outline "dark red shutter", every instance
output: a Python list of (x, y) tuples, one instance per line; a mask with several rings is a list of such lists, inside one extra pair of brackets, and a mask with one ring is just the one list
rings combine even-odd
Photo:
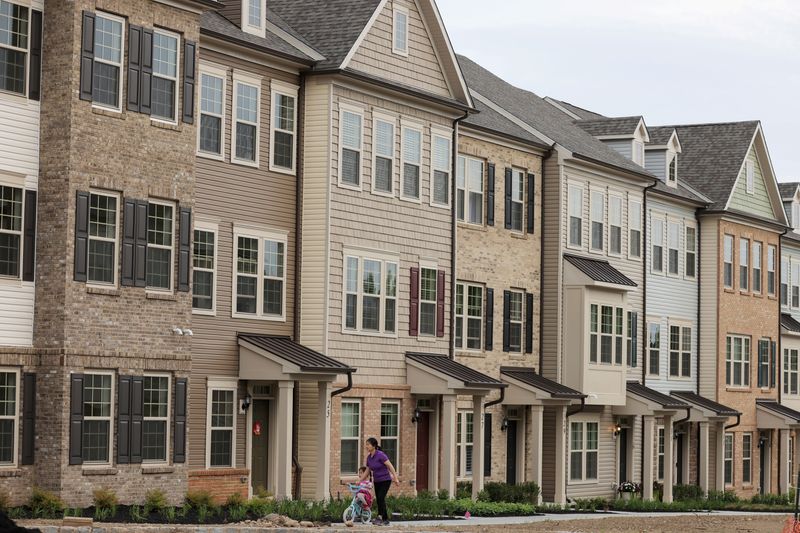
[(130, 463), (137, 464), (142, 462), (142, 437), (143, 415), (143, 376), (135, 376), (131, 378), (130, 411)]
[(122, 248), (121, 285), (126, 286), (134, 286), (135, 241), (136, 235), (135, 229), (136, 225), (136, 200), (124, 198), (123, 217)]
[(36, 407), (36, 374), (32, 373), (25, 373), (23, 376), (23, 394), (22, 417), (22, 442), (21, 465), (33, 465), (35, 461), (35, 429)]
[(494, 226), (495, 222), (495, 175), (496, 169), (494, 163), (488, 163), (487, 168), (488, 169), (487, 176), (487, 204), (486, 213), (488, 226)]
[(141, 77), (139, 95), (139, 111), (144, 114), (150, 114), (151, 110), (151, 99), (153, 60), (153, 29), (142, 29), (142, 35), (141, 58)]
[(148, 206), (148, 202), (137, 200), (135, 208), (135, 225), (134, 254), (134, 285), (137, 287), (146, 287), (146, 282), (147, 237), (148, 227), (147, 228)]
[(83, 463), (82, 454), (82, 438), (83, 416), (83, 396), (84, 374), (71, 374), (70, 378), (71, 382), (70, 395), (70, 426), (69, 449), (69, 465), (79, 465)]
[(35, 278), (36, 237), (37, 205), (37, 191), (25, 191), (25, 203), (24, 207), (25, 211), (24, 220), (24, 236), (22, 270), (22, 280), (32, 282)]
[(42, 48), (42, 12), (37, 10), (31, 10), (31, 17), (30, 58), (29, 64), (28, 83), (28, 93), (29, 99), (38, 101), (41, 97), (41, 70)]
[(191, 229), (192, 225), (191, 209), (183, 208), (180, 211), (179, 242), (178, 261), (178, 291), (187, 293), (190, 289), (190, 278), (192, 265), (191, 262), (191, 241), (192, 233)]
[(493, 335), (494, 327), (493, 323), (494, 319), (494, 290), (488, 287), (486, 290), (485, 317), (485, 322), (484, 345), (485, 350), (489, 351), (493, 350)]
[(527, 203), (527, 232), (532, 235), (535, 231), (535, 174), (528, 174), (527, 179), (527, 196), (528, 194)]
[(534, 296), (530, 293), (526, 293), (525, 340), (525, 354), (533, 354), (533, 329), (534, 301)]
[(436, 317), (436, 337), (444, 337), (445, 333), (445, 272), (442, 270), (437, 270), (437, 294)]
[(419, 267), (411, 267), (410, 274), (410, 299), (409, 322), (409, 335), (413, 337), (418, 336), (419, 303), (419, 277), (420, 271)]
[(119, 376), (118, 382), (117, 425), (117, 462), (120, 464), (128, 464), (130, 461), (130, 446), (131, 396), (131, 376)]
[(183, 122), (190, 124), (194, 123), (195, 103), (196, 67), (195, 65), (196, 55), (196, 43), (189, 41), (185, 41), (184, 46), (183, 94)]
[(504, 196), (505, 200), (504, 204), (505, 206), (504, 210), (505, 212), (504, 218), (505, 222), (505, 229), (511, 229), (512, 225), (512, 185), (513, 173), (511, 168), (505, 168), (505, 192)]
[(188, 382), (186, 378), (177, 378), (175, 384), (174, 428), (173, 433), (173, 463), (184, 463), (186, 460), (186, 431), (187, 409), (187, 392)]
[(130, 25), (128, 35), (128, 65), (127, 94), (128, 98), (127, 105), (128, 110), (136, 112), (140, 112), (140, 94), (141, 74), (142, 64), (141, 60), (142, 52), (142, 27), (133, 25)]
[(89, 213), (89, 193), (78, 191), (76, 200), (75, 227), (74, 266), (74, 280), (81, 282), (87, 281), (88, 255), (88, 235)]
[(95, 14), (84, 10), (83, 15), (81, 57), (80, 88), (80, 99), (91, 101), (93, 98), (93, 75), (94, 51)]
[(510, 352), (510, 326), (511, 294), (508, 290), (504, 291), (503, 308), (503, 352)]

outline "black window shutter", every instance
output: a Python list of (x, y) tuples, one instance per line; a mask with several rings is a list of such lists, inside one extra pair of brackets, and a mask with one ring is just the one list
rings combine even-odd
[(135, 208), (135, 225), (134, 254), (134, 285), (137, 287), (146, 287), (146, 267), (147, 245), (147, 230), (148, 202), (137, 200)]
[(533, 329), (534, 301), (534, 297), (532, 293), (526, 293), (526, 307), (525, 314), (526, 312), (525, 333), (525, 354), (533, 354)]
[(493, 334), (494, 328), (493, 324), (494, 320), (494, 290), (488, 287), (486, 290), (485, 317), (485, 321), (484, 346), (485, 350), (489, 351), (493, 350)]
[(483, 460), (484, 468), (484, 476), (491, 476), (492, 439), (492, 413), (484, 413), (484, 456)]
[(78, 191), (77, 194), (76, 206), (74, 264), (74, 280), (81, 282), (87, 281), (88, 243), (89, 202), (89, 193)]
[(632, 330), (631, 335), (631, 357), (630, 355), (631, 366), (635, 368), (638, 366), (638, 312), (632, 312), (631, 325)]
[(777, 386), (776, 379), (777, 355), (777, 345), (775, 341), (771, 341), (770, 344), (770, 388), (774, 388)]
[(190, 124), (194, 123), (195, 101), (196, 67), (195, 65), (196, 55), (196, 43), (191, 41), (184, 41), (184, 59), (183, 82), (183, 122)]
[(527, 179), (527, 232), (532, 235), (535, 231), (535, 174), (528, 174)]
[(139, 95), (139, 112), (146, 114), (151, 114), (151, 91), (153, 64), (153, 29), (142, 29), (141, 60), (141, 71)]
[(510, 316), (511, 294), (508, 290), (504, 291), (503, 312), (503, 352), (510, 352)]
[(83, 463), (82, 454), (82, 439), (83, 417), (83, 398), (84, 374), (71, 374), (70, 407), (70, 429), (69, 452), (69, 465), (79, 465)]
[(505, 220), (505, 229), (511, 229), (511, 222), (512, 188), (512, 168), (505, 168), (505, 195), (504, 193), (505, 200), (505, 212), (504, 216)]
[(140, 112), (140, 96), (142, 41), (142, 29), (140, 26), (130, 25), (128, 35), (128, 68), (127, 91), (128, 98), (127, 105), (128, 110), (136, 112)]
[(135, 230), (136, 222), (136, 200), (124, 198), (123, 217), (122, 248), (121, 285), (126, 286), (134, 286), (135, 243), (136, 234)]
[(117, 434), (117, 462), (120, 464), (128, 464), (130, 461), (130, 440), (131, 402), (131, 376), (119, 376), (118, 383)]
[(130, 411), (130, 463), (137, 464), (142, 462), (142, 436), (143, 414), (143, 376), (135, 376), (131, 378)]
[(28, 79), (28, 91), (29, 99), (37, 101), (41, 99), (41, 74), (42, 42), (42, 12), (37, 10), (31, 10), (31, 17), (30, 56)]
[(192, 233), (191, 228), (192, 224), (191, 209), (185, 208), (180, 209), (180, 224), (179, 231), (180, 231), (178, 263), (178, 291), (187, 293), (190, 289), (191, 261), (191, 239)]
[(495, 176), (496, 168), (494, 163), (488, 163), (487, 168), (488, 168), (487, 183), (487, 207), (486, 211), (487, 215), (487, 226), (494, 226), (495, 222)]
[(409, 319), (409, 336), (414, 337), (418, 336), (419, 326), (418, 328), (419, 306), (419, 279), (420, 271), (419, 267), (411, 267), (410, 272), (410, 296)]
[(173, 443), (173, 463), (184, 463), (186, 460), (186, 430), (187, 408), (187, 390), (188, 382), (186, 378), (177, 378), (175, 384), (175, 397)]
[(23, 378), (22, 432), (22, 442), (21, 465), (32, 465), (35, 461), (35, 428), (36, 406), (36, 374), (32, 373), (24, 373)]
[(94, 50), (95, 14), (84, 10), (83, 15), (82, 35), (81, 58), (80, 87), (80, 99), (91, 101), (93, 98), (93, 78)]
[(437, 270), (437, 293), (436, 316), (436, 336), (441, 338), (445, 336), (445, 274), (444, 270)]
[(25, 211), (24, 222), (23, 267), (22, 280), (31, 282), (34, 281), (35, 275), (36, 242), (37, 198), (37, 191), (25, 191), (25, 203), (24, 207)]

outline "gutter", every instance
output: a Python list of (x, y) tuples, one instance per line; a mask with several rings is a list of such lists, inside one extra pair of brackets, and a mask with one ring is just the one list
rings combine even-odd
[(725, 432), (726, 431), (730, 429), (734, 428), (740, 425), (741, 421), (741, 413), (737, 414), (737, 421), (733, 424), (724, 427)]
[(455, 360), (455, 312), (457, 269), (457, 204), (456, 200), (457, 194), (457, 181), (455, 175), (457, 171), (459, 146), (459, 123), (469, 117), (469, 111), (465, 111), (464, 115), (458, 118), (453, 121), (453, 147), (451, 155), (450, 195), (451, 213), (451, 287), (450, 296), (451, 300), (450, 304), (450, 339), (448, 353), (451, 360)]
[(331, 392), (331, 398), (347, 392), (352, 389), (353, 385), (352, 372), (347, 372), (347, 384), (345, 387)]
[(484, 406), (484, 410), (488, 409), (488, 408), (499, 404), (503, 402), (505, 397), (505, 387), (501, 387), (503, 388), (500, 388), (500, 397), (497, 399), (487, 403)]

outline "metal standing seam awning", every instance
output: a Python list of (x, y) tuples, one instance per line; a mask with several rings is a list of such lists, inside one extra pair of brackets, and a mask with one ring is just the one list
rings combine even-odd
[(502, 380), (509, 385), (505, 395), (504, 403), (510, 405), (529, 405), (538, 404), (543, 401), (554, 401), (561, 404), (585, 399), (587, 395), (538, 374), (534, 368), (522, 367), (501, 367), (500, 371)]
[(586, 285), (619, 290), (632, 290), (638, 287), (636, 283), (613, 266), (608, 261), (569, 254), (563, 254), (564, 260), (575, 268), (579, 274), (583, 276)]
[(426, 353), (410, 352), (406, 354), (407, 372), (407, 380), (413, 394), (485, 394), (494, 389), (501, 389), (508, 386), (503, 382), (460, 363), (445, 355)]
[(686, 391), (671, 391), (670, 395), (691, 405), (691, 415), (689, 419), (690, 422), (704, 421), (710, 419), (723, 420), (732, 417), (741, 416), (740, 412), (734, 409), (704, 397), (694, 392)]
[(677, 411), (689, 409), (691, 405), (678, 398), (668, 395), (647, 387), (638, 382), (632, 381), (628, 381), (626, 385), (626, 402), (625, 406), (613, 407), (614, 414), (625, 415), (669, 415), (673, 414)]
[(800, 323), (790, 314), (786, 313), (782, 313), (780, 319), (781, 328), (783, 333), (787, 333), (791, 335), (800, 335)]
[(339, 361), (298, 343), (285, 336), (276, 336), (253, 334), (238, 334), (239, 354), (239, 379), (254, 380), (265, 380), (288, 379), (311, 380), (318, 378), (333, 379), (338, 375), (354, 373), (356, 369)]
[(774, 400), (756, 399), (756, 424), (759, 429), (795, 429), (800, 428), (800, 412), (781, 404)]

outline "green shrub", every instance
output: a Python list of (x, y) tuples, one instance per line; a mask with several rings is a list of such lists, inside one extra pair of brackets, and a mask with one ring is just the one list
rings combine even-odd
[(530, 482), (513, 485), (497, 482), (490, 482), (485, 484), (484, 489), (489, 493), (490, 501), (497, 502), (526, 503), (535, 504), (538, 500), (540, 489), (536, 483)]
[(456, 486), (456, 492), (455, 499), (459, 500), (463, 499), (467, 499), (471, 498), (472, 494), (472, 482), (458, 482)]
[(237, 506), (243, 506), (246, 502), (244, 497), (238, 492), (236, 492), (231, 494), (228, 498), (226, 502), (226, 507)]
[(255, 498), (250, 500), (247, 505), (250, 513), (257, 519), (262, 518), (274, 512), (275, 505), (273, 501), (271, 501), (259, 498)]
[(761, 504), (777, 506), (788, 506), (791, 502), (788, 495), (770, 494), (756, 494), (751, 498), (750, 503), (755, 504)]
[(714, 502), (729, 503), (736, 503), (740, 501), (738, 497), (734, 491), (727, 490), (725, 491), (709, 491), (708, 493), (707, 500)]
[(262, 499), (268, 499), (273, 497), (273, 494), (269, 491), (263, 486), (258, 486), (255, 491), (255, 497)]
[(185, 506), (177, 507), (175, 509), (175, 515), (177, 519), (182, 520), (186, 518), (190, 509), (189, 506), (183, 505)]
[(168, 506), (167, 498), (164, 492), (158, 489), (154, 489), (147, 491), (145, 495), (144, 514), (148, 515), (153, 512), (160, 512)]
[(609, 502), (604, 498), (596, 497), (598, 498), (584, 499), (575, 499), (575, 506), (577, 511), (589, 511), (593, 512), (597, 510), (604, 510), (609, 506)]
[(83, 510), (80, 508), (66, 508), (64, 512), (64, 517), (82, 517), (83, 515)]
[(143, 507), (136, 505), (132, 505), (129, 509), (129, 515), (132, 522), (137, 523), (141, 523), (146, 521), (148, 517), (143, 511)]
[(698, 501), (704, 499), (704, 494), (702, 489), (696, 485), (691, 485), (679, 484), (673, 486), (673, 497), (674, 501)]
[(28, 505), (32, 512), (34, 518), (42, 518), (49, 519), (61, 517), (65, 507), (61, 499), (51, 492), (34, 487), (31, 498)]
[(25, 507), (13, 507), (9, 508), (7, 514), (10, 519), (14, 520), (18, 520), (28, 518), (28, 514)]
[(161, 509), (160, 513), (164, 520), (170, 523), (174, 523), (176, 520), (176, 511), (175, 507), (168, 506)]
[(437, 493), (437, 498), (440, 500), (449, 500), (450, 498), (449, 491), (446, 489), (439, 489)]
[(206, 509), (210, 509), (216, 506), (216, 505), (210, 492), (203, 490), (196, 490), (192, 491), (189, 491), (186, 496), (186, 503), (192, 508), (199, 511), (199, 507), (205, 507)]
[(118, 499), (116, 495), (113, 491), (106, 489), (98, 489), (93, 492), (95, 511), (95, 520), (102, 521), (116, 514), (116, 510), (118, 503)]

